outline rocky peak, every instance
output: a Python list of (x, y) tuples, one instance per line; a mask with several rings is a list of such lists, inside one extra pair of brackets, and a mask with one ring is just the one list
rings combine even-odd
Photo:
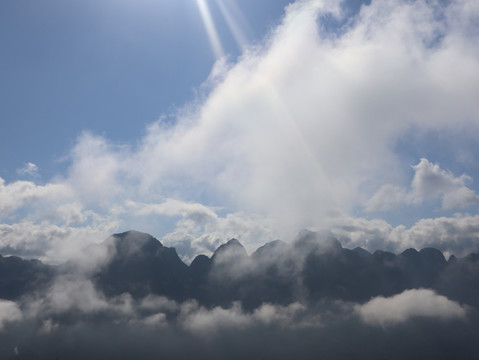
[(140, 254), (145, 255), (153, 255), (157, 254), (159, 250), (163, 248), (163, 246), (159, 240), (148, 234), (132, 230), (113, 235), (106, 241), (108, 245), (113, 246), (116, 251), (116, 256), (122, 258)]
[(243, 246), (238, 240), (233, 238), (226, 243), (217, 248), (213, 255), (210, 259), (214, 262), (224, 258), (232, 259), (232, 260), (240, 258), (248, 257), (246, 250)]

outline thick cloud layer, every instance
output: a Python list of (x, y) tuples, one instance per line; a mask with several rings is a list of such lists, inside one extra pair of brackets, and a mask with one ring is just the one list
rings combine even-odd
[[(94, 299), (90, 291), (77, 291), (77, 300), (57, 303), (54, 288), (52, 293), (44, 299), (18, 305), (12, 302), (3, 302), (1, 309), (9, 312), (8, 318), (2, 317), (0, 354), (6, 359), (89, 358), (93, 359), (108, 358), (127, 359), (133, 357), (143, 359), (154, 357), (214, 359), (228, 358), (237, 359), (254, 356), (265, 358), (286, 359), (293, 357), (300, 359), (323, 357), (330, 359), (380, 359), (386, 357), (393, 359), (409, 358), (416, 359), (433, 356), (438, 359), (471, 358), (479, 355), (475, 346), (477, 315), (468, 314), (458, 305), (428, 290), (408, 291), (392, 298), (380, 299), (383, 303), (378, 309), (372, 309), (373, 300), (363, 305), (337, 302), (309, 308), (298, 303), (283, 306), (264, 304), (252, 312), (243, 311), (240, 302), (228, 307), (205, 308), (192, 301), (180, 303), (152, 295), (136, 301), (127, 295), (107, 300), (96, 294)], [(433, 311), (426, 306), (409, 301), (411, 296), (422, 301), (432, 300)], [(398, 310), (386, 307), (400, 305)]]

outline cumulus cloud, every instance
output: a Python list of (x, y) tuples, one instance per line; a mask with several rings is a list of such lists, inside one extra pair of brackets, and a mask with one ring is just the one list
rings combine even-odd
[(127, 154), (128, 150), (126, 146), (112, 144), (103, 137), (94, 135), (88, 132), (84, 132), (79, 137), (76, 144), (71, 151), (71, 160), (72, 162), (66, 182), (75, 189), (75, 190), (87, 204), (104, 205), (109, 205), (112, 198), (116, 195), (121, 194), (124, 190), (121, 185), (122, 176), (125, 176), (124, 167), (128, 163), (123, 163)]
[(34, 258), (53, 263), (59, 263), (75, 257), (88, 245), (101, 242), (107, 238), (118, 225), (117, 221), (104, 217), (100, 217), (99, 222), (92, 225), (78, 226), (61, 226), (47, 222), (42, 222), (38, 223), (30, 221), (23, 221), (12, 224), (0, 224), (0, 252), (4, 255), (14, 255)]
[[(191, 262), (196, 255), (203, 254), (210, 255), (222, 244), (227, 240), (233, 238), (240, 239), (242, 243), (246, 248), (248, 252), (252, 252), (261, 244), (268, 242), (281, 236), (281, 232), (274, 228), (274, 224), (264, 217), (257, 214), (246, 214), (241, 212), (231, 213), (221, 216), (216, 208), (209, 208), (199, 204), (185, 204), (186, 208), (181, 207), (182, 210), (178, 212), (172, 212), (171, 215), (181, 215), (181, 219), (176, 222), (174, 230), (161, 237), (161, 240), (165, 245), (175, 247), (186, 262)], [(161, 203), (161, 211), (166, 210)], [(151, 207), (147, 204), (146, 208), (150, 211)], [(181, 202), (175, 201), (174, 204), (181, 204)], [(157, 209), (157, 204), (152, 207)]]
[[(145, 230), (184, 247), (188, 257), (200, 251), (213, 249), (227, 237), (238, 237), (248, 246), (277, 238), (290, 239), (302, 228), (327, 226), (355, 209), (384, 210), (441, 197), (443, 210), (479, 204), (478, 195), (468, 186), (471, 179), (465, 175), (458, 177), (425, 159), (414, 167), (415, 174), (409, 190), (393, 184), (402, 176), (402, 159), (394, 146), (413, 129), (420, 133), (462, 131), (472, 138), (478, 134), (477, 114), (479, 107), (475, 94), (479, 93), (478, 10), (471, 0), (447, 3), (431, 1), (373, 1), (352, 13), (336, 1), (305, 0), (296, 2), (287, 7), (281, 23), (271, 31), (261, 44), (245, 50), (236, 63), (219, 62), (196, 102), (148, 126), (143, 137), (133, 145), (120, 144), (86, 131), (80, 135), (70, 153), (70, 165), (67, 173), (44, 185), (23, 181), (7, 184), (0, 179), (0, 217), (22, 210), (35, 218), (27, 220), (43, 231), (61, 225), (87, 232), (101, 225), (93, 219), (99, 214), (120, 228), (145, 226)], [(374, 192), (369, 189), (379, 189), (364, 206), (364, 198)], [(38, 203), (38, 211), (25, 206)]]
[[(479, 106), (472, 95), (478, 91), (479, 67), (478, 56), (473, 50), (477, 41), (472, 26), (476, 10), (465, 3), (445, 6), (434, 2), (373, 1), (333, 33), (318, 25), (318, 20), (329, 16), (341, 23), (345, 15), (336, 1), (298, 1), (288, 7), (282, 23), (269, 36), (264, 47), (246, 52), (236, 64), (226, 67), (220, 79), (197, 107), (181, 113), (172, 121), (160, 121), (151, 125), (136, 149), (121, 148), (98, 136), (86, 134), (80, 138), (73, 152), (71, 181), (97, 201), (130, 192), (137, 199), (159, 196), (175, 199), (179, 193), (182, 199), (194, 203), (205, 197), (217, 205), (265, 214), (276, 220), (276, 225), (284, 232), (292, 228), (290, 235), (339, 210), (348, 211), (361, 200), (360, 186), (373, 183), (379, 185), (390, 175), (398, 172), (398, 159), (391, 146), (412, 127), (437, 131), (446, 130), (454, 118), (454, 127), (477, 131), (474, 120)], [(418, 170), (435, 170), (422, 161)], [(418, 180), (416, 191), (427, 191)], [(446, 200), (444, 206), (452, 206), (454, 201)], [(468, 197), (462, 189), (461, 198)]]
[(452, 174), (440, 168), (438, 164), (433, 164), (423, 157), (417, 165), (413, 166), (415, 174), (411, 184), (413, 200), (415, 202), (420, 202), (427, 198), (433, 198), (439, 195), (449, 193), (459, 188), (464, 186), (467, 177), (463, 175), (457, 178)]
[(451, 172), (441, 169), (438, 164), (433, 164), (423, 157), (418, 164), (413, 166), (415, 173), (409, 190), (396, 186), (390, 184), (384, 185), (370, 198), (366, 204), (366, 211), (372, 211), (391, 210), (399, 207), (403, 205), (418, 204), (422, 203), (427, 200), (434, 200), (442, 198), (442, 209), (450, 209), (465, 208), (470, 206), (479, 204), (479, 195), (465, 185), (473, 180), (470, 177), (464, 174), (458, 177), (454, 176)]
[[(478, 227), (479, 215), (463, 215), (465, 216), (458, 215), (455, 217), (441, 217), (433, 219), (421, 219), (416, 224), (406, 231), (401, 227), (398, 228), (395, 241), (411, 247), (412, 246), (419, 248), (430, 247), (435, 247), (447, 253), (462, 256), (466, 255), (467, 253), (479, 251), (479, 225)], [(397, 235), (403, 231), (403, 237)]]
[(416, 317), (429, 317), (447, 320), (454, 319), (464, 319), (466, 315), (466, 309), (456, 302), (452, 301), (445, 297), (437, 294), (434, 291), (426, 289), (414, 289), (407, 290), (402, 293), (388, 298), (382, 297), (377, 297), (362, 305), (356, 305), (355, 310), (365, 323), (373, 325), (387, 326), (405, 322)]
[(33, 206), (42, 200), (47, 201), (57, 201), (63, 198), (70, 198), (72, 195), (72, 189), (66, 185), (61, 183), (49, 183), (45, 185), (37, 185), (33, 182), (29, 181), (17, 181), (7, 184), (6, 184), (4, 179), (0, 178), (0, 219), (14, 212), (27, 205)]
[(479, 251), (479, 228), (477, 224), (479, 220), (479, 215), (457, 214), (456, 216), (450, 217), (423, 218), (410, 227), (402, 225), (394, 226), (383, 220), (377, 219), (372, 220), (349, 216), (339, 217), (330, 223), (328, 227), (321, 230), (338, 238), (345, 247), (350, 248), (361, 247), (370, 251), (383, 250), (399, 253), (409, 248), (422, 249), (428, 247), (437, 248), (447, 255), (465, 256), (470, 253)]
[(442, 201), (442, 208), (447, 209), (455, 209), (466, 208), (475, 205), (479, 205), (479, 196), (474, 191), (469, 188), (465, 186), (460, 186), (450, 192), (445, 193)]

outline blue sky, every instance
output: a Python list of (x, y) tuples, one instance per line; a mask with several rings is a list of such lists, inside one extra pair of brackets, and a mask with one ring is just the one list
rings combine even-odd
[(58, 262), (113, 233), (131, 228), (151, 233), (169, 246), (175, 246), (185, 259), (208, 252), (231, 237), (238, 237), (250, 250), (272, 239), (290, 240), (304, 227), (337, 236), (345, 246), (400, 251), (410, 247), (436, 246), (447, 254), (479, 251), (479, 163), (476, 159), (479, 124), (479, 8), (474, 1), (357, 1), (201, 0), (86, 1), (71, 3), (52, 1), (6, 1), (0, 3), (0, 92), (2, 103), (0, 110), (0, 252)]
[[(24, 163), (33, 162), (42, 168), (41, 175), (48, 177), (54, 175), (58, 168), (58, 160), (64, 156), (80, 132), (86, 129), (106, 136), (114, 141), (133, 142), (143, 134), (146, 125), (193, 99), (195, 89), (207, 78), (215, 59), (206, 35), (200, 14), (194, 0), (130, 1), (83, 1), (66, 4), (62, 1), (7, 1), (1, 3), (0, 39), (3, 47), (0, 70), (2, 107), (0, 115), (2, 119), (1, 152), (10, 156), (3, 156), (0, 176), (11, 181), (16, 179), (16, 169)], [(263, 38), (269, 29), (279, 20), (287, 1), (242, 1), (236, 5), (244, 14), (244, 35), (253, 44)], [(216, 21), (225, 50), (233, 59), (241, 53), (213, 1), (210, 7)]]

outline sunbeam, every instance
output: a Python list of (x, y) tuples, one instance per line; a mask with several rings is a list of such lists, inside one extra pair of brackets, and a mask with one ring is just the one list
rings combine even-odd
[(234, 0), (215, 0), (237, 44), (240, 49), (244, 49), (246, 46), (248, 41), (244, 31), (247, 27), (246, 22), (243, 17), (241, 11), (237, 5)]
[(197, 5), (209, 39), (209, 41), (215, 56), (218, 59), (224, 57), (224, 51), (216, 28), (213, 20), (206, 0), (196, 0)]

